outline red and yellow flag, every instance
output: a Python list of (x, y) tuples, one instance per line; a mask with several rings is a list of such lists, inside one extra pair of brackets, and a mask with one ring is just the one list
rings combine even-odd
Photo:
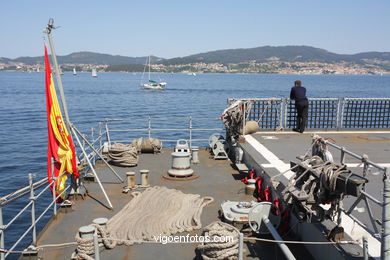
[[(53, 181), (52, 176), (57, 177), (55, 185), (56, 195), (61, 194), (61, 198), (65, 199), (66, 193), (62, 193), (66, 187), (67, 174), (73, 174), (76, 179), (79, 175), (77, 168), (74, 144), (71, 136), (65, 126), (57, 97), (54, 83), (51, 71), (46, 45), (44, 46), (45, 58), (45, 72), (46, 94), (46, 102), (48, 125), (48, 140), (47, 163), (47, 171), (49, 184)], [(54, 162), (54, 166), (52, 168), (52, 161)]]

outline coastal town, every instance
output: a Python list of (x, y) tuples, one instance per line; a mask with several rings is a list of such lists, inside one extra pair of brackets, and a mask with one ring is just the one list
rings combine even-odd
[[(168, 65), (161, 63), (151, 64), (151, 71), (162, 73), (249, 73), (272, 74), (361, 74), (366, 74), (379, 75), (390, 74), (390, 69), (386, 69), (380, 61), (374, 61), (367, 63), (361, 64), (350, 62), (343, 62), (331, 63), (312, 61), (314, 62), (291, 62), (281, 61), (276, 58), (264, 62), (250, 61), (246, 62), (225, 64), (219, 63), (206, 63), (202, 62), (186, 64), (180, 64)], [(99, 72), (142, 72), (144, 67), (139, 64), (134, 70), (134, 66), (131, 68), (125, 65), (120, 65), (112, 66), (105, 64), (95, 65), (97, 64), (61, 64), (61, 68), (63, 72), (71, 71), (75, 68), (79, 72), (89, 72), (95, 69)], [(0, 63), (0, 71), (13, 71), (38, 72), (43, 70), (43, 64), (5, 63)], [(384, 64), (389, 67), (390, 65)]]

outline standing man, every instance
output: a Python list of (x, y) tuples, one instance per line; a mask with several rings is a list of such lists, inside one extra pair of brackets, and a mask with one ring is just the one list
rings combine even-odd
[(290, 99), (295, 101), (295, 106), (297, 113), (297, 121), (296, 128), (293, 128), (293, 131), (303, 133), (305, 129), (306, 124), (308, 115), (308, 100), (306, 96), (306, 88), (301, 86), (301, 81), (297, 79), (294, 83), (294, 87), (292, 87), (290, 94)]

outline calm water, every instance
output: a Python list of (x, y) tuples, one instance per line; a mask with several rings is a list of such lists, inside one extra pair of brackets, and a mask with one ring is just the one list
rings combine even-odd
[[(92, 78), (90, 73), (79, 73), (76, 77), (68, 73), (62, 77), (71, 120), (82, 131), (90, 130), (99, 121), (105, 118), (114, 118), (175, 117), (185, 116), (202, 117), (218, 117), (225, 107), (227, 97), (285, 97), (289, 95), (290, 88), (294, 80), (300, 79), (307, 90), (309, 97), (390, 97), (390, 76), (332, 75), (270, 75), (248, 74), (199, 74), (195, 77), (184, 74), (154, 74), (155, 79), (160, 78), (168, 83), (168, 89), (162, 92), (139, 90), (141, 74), (123, 73), (100, 73), (98, 78)], [(1, 156), (0, 163), (0, 195), (8, 194), (14, 190), (27, 184), (27, 173), (36, 173), (38, 177), (45, 177), (46, 147), (46, 123), (44, 73), (0, 72), (0, 152)], [(4, 213), (6, 222), (15, 211), (7, 208)], [(15, 232), (7, 232), (7, 238), (14, 236)], [(31, 219), (27, 213), (25, 220)]]

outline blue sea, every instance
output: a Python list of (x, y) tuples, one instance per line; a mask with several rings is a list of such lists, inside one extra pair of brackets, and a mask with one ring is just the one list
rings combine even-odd
[[(83, 132), (89, 134), (91, 127), (96, 127), (98, 121), (108, 118), (187, 117), (197, 117), (218, 118), (226, 105), (227, 97), (288, 97), (294, 81), (299, 79), (307, 89), (308, 97), (390, 97), (390, 75), (288, 75), (266, 74), (199, 74), (195, 76), (184, 74), (152, 74), (153, 79), (166, 81), (168, 85), (166, 91), (149, 91), (139, 89), (142, 74), (124, 73), (100, 73), (98, 78), (92, 78), (90, 73), (79, 73), (76, 77), (67, 72), (62, 78), (71, 121)], [(47, 140), (44, 73), (10, 72), (0, 72), (0, 155), (0, 195), (2, 196), (28, 184), (27, 173), (33, 173), (40, 179), (46, 175), (46, 145)], [(14, 215), (16, 210), (8, 206), (4, 210), (5, 223)], [(15, 224), (17, 230), (31, 219), (28, 212), (19, 222)], [(18, 232), (12, 231), (5, 231), (6, 241), (15, 239)], [(20, 203), (14, 204), (20, 208)], [(7, 241), (6, 248), (10, 245)]]

